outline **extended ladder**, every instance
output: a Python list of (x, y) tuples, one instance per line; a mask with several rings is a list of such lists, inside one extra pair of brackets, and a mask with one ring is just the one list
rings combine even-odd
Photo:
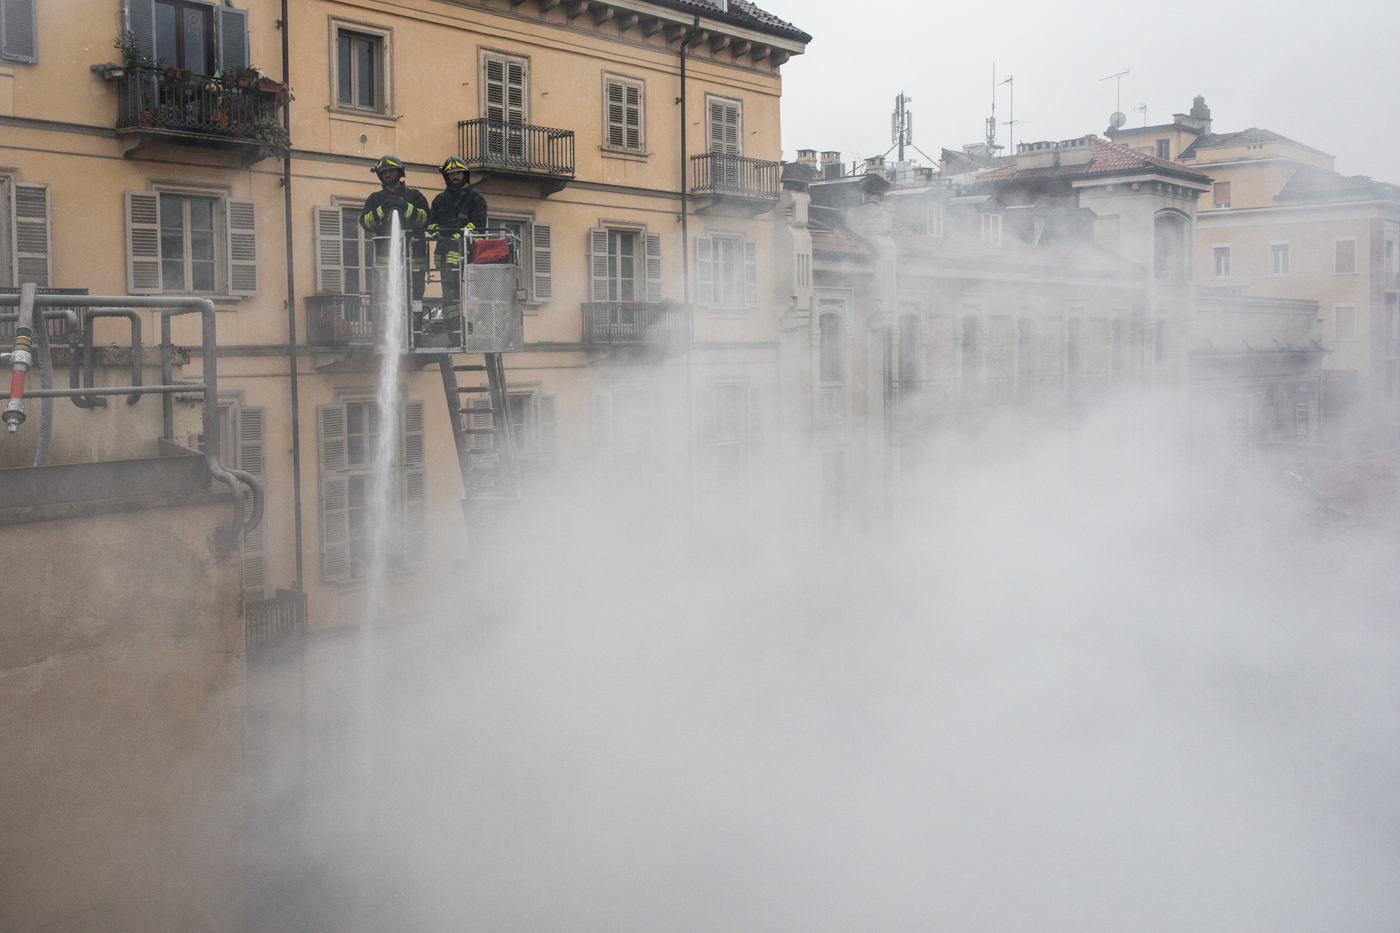
[[(457, 364), (452, 354), (439, 354), (439, 365), (463, 483), (463, 509), (468, 521), (487, 522), (500, 517), (521, 495), (502, 353), (484, 353), (482, 364)], [(484, 373), (487, 384), (459, 385), (457, 373)]]

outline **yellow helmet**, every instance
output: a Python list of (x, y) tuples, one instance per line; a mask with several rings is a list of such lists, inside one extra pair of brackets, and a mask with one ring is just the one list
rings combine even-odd
[(387, 170), (397, 170), (401, 176), (406, 176), (406, 171), (404, 165), (397, 157), (390, 155), (385, 155), (376, 162), (371, 169), (372, 173), (378, 175)]
[(450, 172), (462, 172), (464, 175), (464, 183), (469, 182), (470, 178), (469, 169), (465, 161), (458, 157), (454, 156), (445, 160), (440, 167), (440, 171), (445, 180)]

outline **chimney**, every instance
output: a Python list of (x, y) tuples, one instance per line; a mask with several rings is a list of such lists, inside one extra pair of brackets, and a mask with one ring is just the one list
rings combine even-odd
[(840, 151), (822, 151), (821, 156), (821, 163), (822, 177), (826, 179), (836, 179), (842, 177), (843, 171)]
[(1210, 134), (1211, 130), (1211, 112), (1206, 103), (1203, 95), (1197, 95), (1193, 100), (1193, 105), (1190, 111), (1190, 116), (1202, 122), (1204, 134)]
[(798, 149), (796, 163), (810, 169), (815, 173), (818, 165), (816, 150), (808, 149)]
[(874, 156), (869, 158), (865, 162), (865, 174), (870, 175), (877, 175), (882, 178), (886, 177), (885, 160), (883, 156)]

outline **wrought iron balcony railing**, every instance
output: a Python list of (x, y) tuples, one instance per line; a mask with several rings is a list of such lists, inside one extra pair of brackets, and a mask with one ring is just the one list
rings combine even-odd
[(287, 149), (289, 139), (277, 113), (285, 97), (285, 90), (265, 90), (255, 84), (245, 88), (235, 83), (228, 87), (221, 79), (191, 74), (175, 69), (135, 68), (117, 78), (118, 108), (117, 129), (146, 131), (197, 141), (207, 141), (238, 145), (257, 145), (280, 149)]
[(307, 345), (314, 347), (343, 347), (372, 348), (377, 344), (369, 295), (351, 294), (347, 295), (333, 294), (305, 297)]
[(635, 302), (595, 302), (582, 304), (583, 322), (583, 343), (590, 346), (638, 344), (689, 337), (689, 307), (668, 302), (655, 303)]
[(776, 162), (718, 153), (691, 156), (694, 174), (692, 193), (776, 202), (780, 192), (780, 163)]
[(458, 122), (460, 155), (471, 169), (567, 180), (573, 178), (575, 166), (574, 135), (572, 131), (483, 119)]

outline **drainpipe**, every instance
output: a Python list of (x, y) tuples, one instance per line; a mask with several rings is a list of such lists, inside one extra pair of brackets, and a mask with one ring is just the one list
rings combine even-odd
[[(284, 103), (283, 119), (288, 141), (288, 151), (284, 161), (283, 177), (286, 260), (286, 299), (288, 319), (288, 350), (292, 443), (295, 551), (295, 590), (301, 592), (304, 586), (299, 412), (296, 307), (292, 205), (292, 182), (290, 136), (290, 96)], [(288, 0), (281, 0), (282, 61), (283, 83), (290, 88), (289, 19)]]
[(682, 36), (680, 48), (680, 96), (678, 100), (680, 107), (680, 182), (683, 276), (683, 293), (690, 334), (686, 346), (686, 387), (689, 477), (693, 487), (695, 480), (696, 437), (694, 427), (693, 349), (695, 333), (695, 316), (691, 301), (689, 274), (689, 261), (687, 170), (688, 163), (687, 134), (686, 51), (698, 27), (699, 17), (696, 13), (693, 27)]

